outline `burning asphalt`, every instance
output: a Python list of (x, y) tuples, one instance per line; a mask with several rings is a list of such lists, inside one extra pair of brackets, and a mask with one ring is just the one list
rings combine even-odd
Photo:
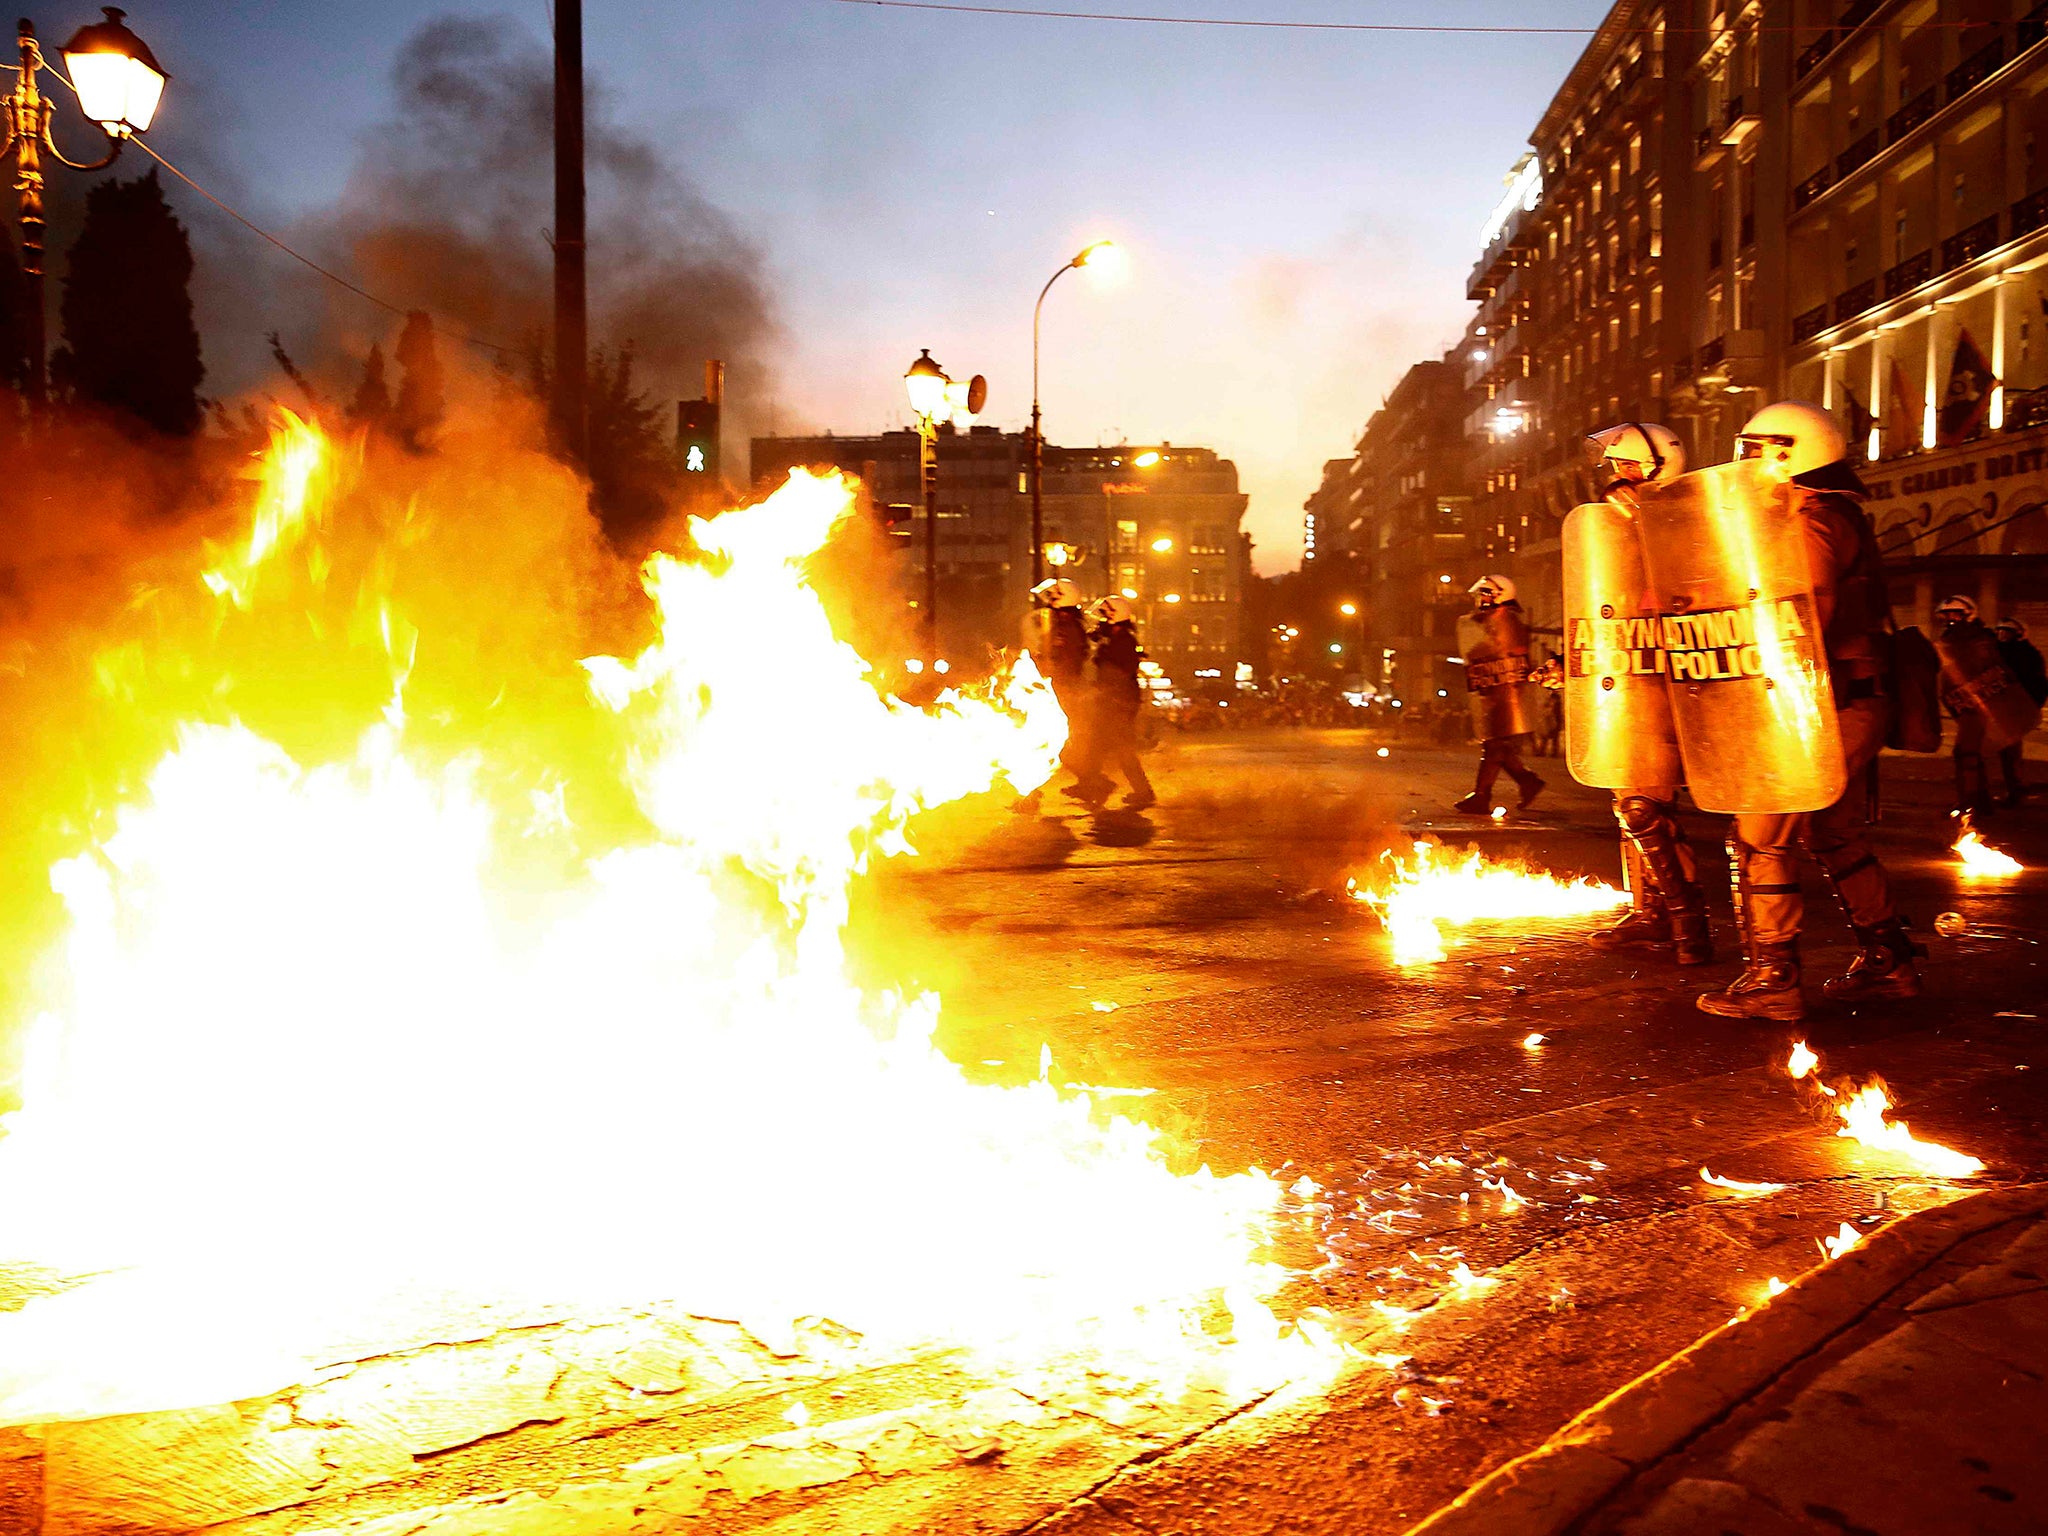
[[(127, 729), (133, 777), (51, 878), (64, 906), (0, 1159), (11, 1310), (0, 1318), (0, 1489), (37, 1529), (462, 1530), (662, 1528), (1115, 1529), (1127, 1510), (1176, 1529), (1397, 1530), (1620, 1383), (1901, 1215), (2041, 1169), (2035, 921), (2040, 840), (2022, 823), (2001, 867), (1917, 800), (1886, 838), (1911, 901), (1944, 917), (1926, 1001), (1783, 1029), (1701, 1021), (1673, 973), (1585, 949), (1581, 931), (1619, 903), (1606, 810), (1586, 793), (1471, 834), (1444, 822), (1455, 758), (1333, 731), (1174, 744), (1158, 812), (1017, 816), (1010, 804), (1048, 776), (1066, 725), (1030, 663), (923, 710), (889, 700), (807, 581), (804, 564), (848, 511), (837, 480), (799, 478), (758, 507), (702, 523), (638, 571), (605, 556), (544, 462), (466, 455), (458, 432), (435, 465), (397, 464), (289, 418), (210, 538), (151, 558), (151, 598), (90, 638)], [(462, 563), (510, 505), (527, 580), (478, 587)], [(742, 628), (778, 637), (772, 649), (717, 644)]]

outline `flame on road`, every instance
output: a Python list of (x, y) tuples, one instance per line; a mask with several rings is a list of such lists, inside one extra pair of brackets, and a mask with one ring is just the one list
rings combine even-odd
[[(51, 876), (65, 913), (0, 1154), (0, 1258), (107, 1276), (0, 1317), (0, 1418), (222, 1401), (291, 1380), (327, 1350), (408, 1335), (426, 1305), (481, 1326), (538, 1307), (587, 1311), (667, 1299), (720, 1318), (828, 1319), (886, 1347), (950, 1341), (1002, 1358), (1079, 1347), (1171, 1370), (1209, 1367), (1275, 1380), (1327, 1358), (1326, 1342), (1282, 1325), (1265, 1304), (1286, 1276), (1261, 1253), (1281, 1191), (1266, 1174), (1174, 1173), (1158, 1132), (1042, 1082), (973, 1086), (933, 1044), (939, 999), (858, 985), (846, 943), (854, 882), (876, 859), (904, 852), (918, 811), (1003, 785), (1026, 792), (1050, 776), (1066, 723), (1029, 661), (981, 695), (948, 690), (928, 709), (893, 700), (834, 628), (805, 565), (853, 506), (847, 482), (800, 473), (761, 504), (692, 524), (696, 554), (647, 560), (643, 604), (587, 591), (609, 560), (582, 508), (580, 490), (553, 466), (481, 435), (467, 457), (374, 464), (294, 417), (277, 430), (242, 536), (211, 545), (135, 610), (139, 631), (101, 663), (130, 717), (161, 721), (168, 749)], [(563, 651), (584, 628), (631, 639), (616, 655)]]
[(1904, 1123), (1887, 1118), (1892, 1103), (1882, 1081), (1873, 1081), (1858, 1088), (1836, 1105), (1843, 1122), (1836, 1135), (1908, 1160), (1929, 1173), (1951, 1178), (1969, 1177), (1982, 1172), (1986, 1165), (1979, 1159), (1944, 1146), (1915, 1138)]
[(1965, 814), (1962, 820), (1962, 831), (1952, 849), (1960, 859), (1962, 873), (1965, 879), (2002, 878), (2023, 873), (2025, 868), (2019, 861), (2007, 854), (1986, 844)]
[(1820, 1057), (1803, 1041), (1794, 1043), (1786, 1068), (1794, 1081), (1811, 1079), (1818, 1092), (1833, 1103), (1830, 1107), (1842, 1123), (1834, 1134), (1881, 1152), (1902, 1158), (1929, 1173), (1948, 1178), (1965, 1178), (1982, 1172), (1986, 1166), (1981, 1160), (1942, 1145), (1914, 1138), (1905, 1124), (1888, 1118), (1893, 1105), (1884, 1081), (1875, 1078), (1860, 1085), (1845, 1081), (1839, 1088), (1819, 1080)]
[(1475, 848), (1454, 855), (1432, 840), (1416, 840), (1405, 859), (1390, 851), (1382, 855), (1378, 868), (1368, 875), (1350, 877), (1346, 888), (1353, 899), (1372, 908), (1390, 937), (1395, 964), (1405, 967), (1436, 962), (1446, 958), (1445, 928), (1478, 923), (1572, 918), (1611, 910), (1628, 902), (1627, 892), (1591, 879), (1564, 880), (1525, 864), (1491, 859)]
[(1700, 1179), (1708, 1185), (1728, 1190), (1736, 1194), (1747, 1197), (1758, 1196), (1781, 1192), (1789, 1186), (1781, 1183), (1743, 1181), (1714, 1174), (1703, 1166), (1700, 1170)]
[(1862, 1244), (1863, 1238), (1850, 1223), (1843, 1221), (1835, 1234), (1817, 1240), (1828, 1262), (1838, 1259)]

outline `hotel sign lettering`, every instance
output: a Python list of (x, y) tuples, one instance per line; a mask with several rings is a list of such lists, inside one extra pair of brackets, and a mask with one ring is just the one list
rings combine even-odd
[(1999, 434), (1962, 447), (1931, 452), (1872, 466), (1862, 475), (1871, 494), (1868, 509), (1888, 558), (1931, 554), (1930, 540), (1944, 544), (1961, 537), (1963, 544), (1944, 553), (1968, 553), (1968, 533), (2002, 523), (2029, 505), (2048, 501), (2048, 432), (2033, 430), (2017, 434)]

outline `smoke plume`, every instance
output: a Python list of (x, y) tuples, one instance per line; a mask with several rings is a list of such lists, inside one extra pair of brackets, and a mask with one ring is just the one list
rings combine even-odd
[[(424, 24), (401, 48), (392, 71), (392, 115), (366, 133), (357, 165), (335, 206), (302, 222), (294, 240), (392, 302), (428, 310), (440, 324), (523, 351), (549, 336), (552, 316), (553, 68), (547, 46), (506, 18), (444, 17)], [(704, 358), (724, 358), (736, 413), (765, 385), (764, 353), (775, 331), (762, 254), (656, 146), (619, 122), (616, 103), (593, 72), (586, 91), (590, 299), (594, 345), (634, 348), (636, 381), (654, 397), (698, 395)], [(302, 320), (282, 327), (287, 350), (322, 374), (342, 368), (396, 332), (396, 320), (307, 272), (290, 281), (305, 300)], [(478, 351), (487, 366), (499, 354)]]

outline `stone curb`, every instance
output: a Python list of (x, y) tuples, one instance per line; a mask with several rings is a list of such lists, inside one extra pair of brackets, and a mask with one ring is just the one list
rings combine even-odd
[(2048, 1182), (1978, 1193), (1881, 1227), (1852, 1252), (1810, 1271), (1767, 1305), (1722, 1326), (1581, 1413), (1539, 1447), (1500, 1467), (1408, 1531), (1407, 1536), (1558, 1536), (1646, 1466), (1677, 1449), (1792, 1365), (1862, 1319), (1896, 1289), (1970, 1237), (2017, 1219), (2048, 1212)]

